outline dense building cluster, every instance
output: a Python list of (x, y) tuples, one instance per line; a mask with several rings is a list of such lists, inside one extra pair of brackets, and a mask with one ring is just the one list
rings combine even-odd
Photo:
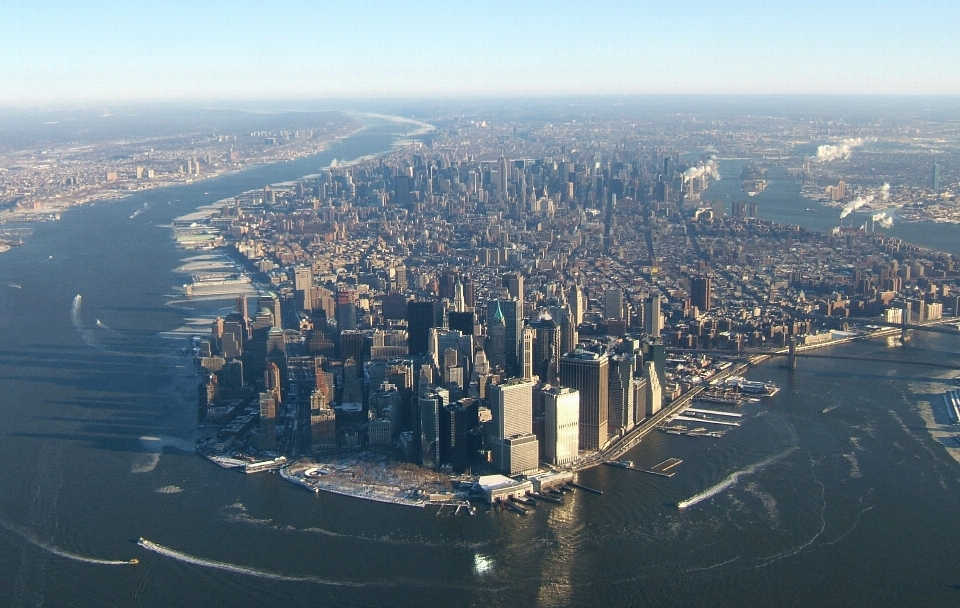
[(931, 252), (867, 230), (842, 228), (827, 234), (756, 219), (756, 204), (704, 205), (699, 196), (718, 175), (714, 160), (598, 130), (577, 140), (552, 126), (498, 126), (456, 119), (423, 143), (350, 166), (333, 166), (321, 175), (245, 193), (223, 203), (198, 229), (213, 235), (264, 288), (252, 311), (246, 297), (201, 340), (201, 421), (221, 426), (218, 447), (244, 446), (294, 455), (379, 445), (420, 466), (452, 471), (487, 470), (513, 475), (533, 472), (544, 464), (563, 467), (623, 436), (670, 400), (715, 374), (717, 363), (701, 351), (739, 353), (818, 341), (825, 323), (840, 326), (851, 317), (930, 319), (959, 310), (955, 288), (960, 271), (953, 256)]

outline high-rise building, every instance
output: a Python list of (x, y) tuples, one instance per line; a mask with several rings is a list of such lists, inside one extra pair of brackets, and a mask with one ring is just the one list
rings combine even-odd
[(271, 323), (274, 328), (282, 328), (282, 323), (280, 302), (280, 298), (274, 293), (269, 291), (258, 297), (258, 317), (260, 311), (267, 310), (271, 316)]
[[(532, 325), (535, 331), (535, 336), (533, 360), (533, 373), (539, 377), (542, 382), (554, 382), (557, 376), (559, 368), (559, 361), (561, 354), (561, 336), (562, 332), (552, 318), (546, 316)], [(572, 346), (569, 350), (573, 350)]]
[[(515, 374), (520, 372), (519, 368), (520, 340), (522, 336), (523, 320), (523, 310), (522, 301), (515, 299), (501, 299), (490, 302), (487, 307), (487, 321), (488, 333), (493, 325), (496, 315), (500, 315), (504, 324), (504, 347), (505, 369)], [(491, 353), (491, 363), (495, 363)]]
[(488, 398), (492, 416), (491, 425), (490, 442), (493, 449), (494, 463), (501, 472), (510, 475), (528, 472), (536, 469), (538, 465), (539, 446), (536, 436), (532, 434), (533, 412), (533, 381), (515, 380), (507, 383), (488, 387)]
[(338, 329), (340, 332), (357, 329), (356, 310), (356, 291), (352, 289), (338, 289), (336, 299), (336, 306), (335, 315)]
[(659, 338), (662, 330), (661, 299), (659, 292), (649, 296), (644, 302), (644, 312), (643, 316), (645, 333), (654, 338)]
[(506, 368), (506, 326), (503, 314), (500, 307), (499, 302), (495, 301), (493, 308), (493, 317), (488, 323), (487, 328), (489, 339), (489, 359), (492, 366)]
[(435, 468), (442, 464), (440, 454), (440, 409), (450, 403), (449, 391), (431, 385), (422, 394), (412, 398), (418, 409), (414, 418), (414, 435), (419, 441), (419, 464), (426, 467)]
[(631, 355), (622, 354), (611, 357), (609, 369), (609, 413), (608, 417), (609, 423), (608, 431), (612, 434), (629, 431), (634, 426), (634, 405), (633, 378), (635, 357)]
[(295, 299), (298, 309), (309, 312), (313, 309), (313, 273), (311, 267), (299, 267), (295, 269), (294, 285), (295, 289)]
[(276, 426), (277, 404), (273, 392), (262, 392), (259, 396), (259, 417), (260, 425), (259, 432), (257, 436), (257, 448), (261, 450), (272, 450), (276, 449)]
[(521, 377), (525, 380), (532, 380), (534, 377), (534, 338), (535, 332), (532, 327), (527, 326), (522, 329), (521, 348)]
[(604, 319), (622, 319), (624, 306), (622, 289), (617, 288), (613, 288), (604, 290)]
[(502, 284), (508, 291), (511, 298), (523, 301), (524, 299), (524, 282), (523, 275), (520, 272), (510, 273), (503, 275)]
[(662, 390), (661, 385), (654, 363), (651, 361), (645, 364), (646, 378), (647, 381), (646, 386), (647, 416), (651, 416), (659, 412), (662, 406)]
[(585, 310), (585, 301), (582, 291), (577, 283), (575, 283), (571, 286), (568, 301), (569, 299), (569, 306), (573, 316), (573, 324), (574, 328), (578, 327), (582, 323)]
[(598, 450), (605, 446), (608, 440), (609, 381), (608, 376), (609, 357), (584, 350), (576, 350), (560, 358), (560, 386), (578, 390), (580, 397), (580, 416), (579, 421), (580, 449)]
[(558, 387), (553, 387), (544, 392), (545, 443), (544, 450), (546, 460), (554, 465), (561, 466), (573, 463), (578, 459), (579, 447), (579, 418), (580, 404), (579, 393), (574, 389)]
[(711, 308), (712, 290), (712, 279), (708, 276), (699, 276), (691, 279), (691, 305), (696, 307), (701, 311), (707, 311)]
[(409, 353), (414, 356), (428, 353), (429, 337), (429, 330), (434, 327), (439, 327), (443, 325), (438, 320), (438, 314), (442, 314), (440, 303), (434, 300), (412, 300), (407, 303), (406, 319), (408, 324), (408, 339)]

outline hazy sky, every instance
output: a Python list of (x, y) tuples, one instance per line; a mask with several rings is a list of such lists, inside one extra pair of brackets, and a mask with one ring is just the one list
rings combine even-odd
[(86, 1), (0, 0), (0, 105), (68, 105), (117, 101), (232, 100), (447, 96), (511, 96), (669, 93), (960, 94), (960, 3), (956, 1), (741, 1), (719, 0), (528, 2), (521, 0), (328, 2), (191, 0)]

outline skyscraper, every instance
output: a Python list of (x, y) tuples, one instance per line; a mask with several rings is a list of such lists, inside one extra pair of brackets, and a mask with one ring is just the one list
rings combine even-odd
[(701, 311), (707, 311), (710, 309), (712, 296), (712, 279), (708, 276), (701, 276), (691, 279), (691, 305), (696, 307)]
[(439, 302), (432, 300), (414, 300), (407, 303), (406, 319), (408, 324), (408, 343), (410, 355), (426, 354), (428, 352), (429, 334), (430, 329), (441, 325), (437, 319), (438, 312), (442, 311)]
[[(561, 331), (551, 317), (545, 317), (531, 325), (536, 331), (535, 337), (533, 361), (533, 371), (542, 381), (553, 382), (557, 376), (559, 367), (559, 359), (561, 355)], [(568, 350), (573, 350), (572, 345)]]
[(601, 449), (608, 441), (608, 431), (609, 384), (608, 375), (609, 357), (584, 350), (577, 350), (560, 357), (560, 383), (563, 387), (575, 389), (580, 393), (580, 406), (579, 429), (581, 449), (596, 450)]
[(523, 276), (520, 272), (510, 273), (503, 275), (502, 284), (508, 291), (511, 298), (523, 301), (524, 297), (524, 281)]
[(618, 287), (604, 290), (604, 319), (623, 319), (623, 292)]
[(356, 312), (356, 291), (352, 289), (341, 289), (337, 291), (335, 315), (338, 329), (340, 332), (357, 329)]
[(657, 292), (649, 296), (644, 302), (644, 331), (650, 336), (656, 338), (660, 337), (662, 327), (661, 306), (661, 295)]
[(520, 360), (521, 366), (521, 377), (525, 380), (532, 380), (534, 376), (534, 328), (527, 326), (522, 329), (521, 350), (521, 356)]
[(623, 431), (628, 431), (634, 426), (634, 399), (633, 388), (634, 356), (624, 354), (611, 357), (609, 369), (609, 432), (613, 434)]
[(579, 392), (574, 389), (558, 387), (554, 387), (544, 392), (545, 442), (544, 449), (546, 460), (552, 464), (559, 466), (567, 465), (577, 460), (579, 448), (579, 419), (580, 405)]
[(488, 323), (487, 329), (490, 341), (489, 348), (489, 356), (490, 364), (496, 367), (506, 368), (506, 341), (505, 337), (506, 329), (505, 320), (498, 301), (495, 301), (493, 308), (493, 317)]
[(491, 444), (493, 448), (495, 465), (504, 473), (510, 475), (528, 472), (536, 469), (538, 465), (539, 443), (532, 433), (533, 411), (533, 381), (516, 380), (503, 384), (489, 386), (488, 391), (492, 420)]
[(299, 267), (295, 269), (294, 285), (295, 287), (295, 298), (297, 307), (301, 310), (310, 312), (313, 308), (313, 271), (308, 265), (307, 267)]

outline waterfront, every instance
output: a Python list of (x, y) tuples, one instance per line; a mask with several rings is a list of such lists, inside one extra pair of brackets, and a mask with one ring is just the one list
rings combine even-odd
[[(960, 498), (960, 466), (951, 456), (951, 432), (928, 433), (927, 425), (946, 421), (940, 396), (954, 374), (939, 369), (871, 362), (803, 359), (792, 374), (770, 362), (748, 373), (749, 379), (773, 381), (783, 389), (775, 398), (743, 406), (744, 423), (718, 440), (652, 433), (624, 457), (647, 469), (671, 456), (684, 460), (670, 479), (602, 466), (582, 473), (579, 480), (605, 494), (572, 493), (563, 505), (541, 504), (527, 517), (481, 509), (470, 518), (298, 490), (275, 475), (240, 475), (219, 468), (191, 452), (196, 433), (192, 360), (176, 351), (184, 344), (162, 337), (221, 302), (188, 309), (167, 305), (171, 286), (183, 281), (172, 271), (192, 255), (176, 249), (164, 224), (199, 205), (315, 171), (333, 157), (348, 158), (388, 148), (391, 130), (385, 127), (334, 145), (327, 155), (255, 170), (198, 185), (145, 193), (117, 203), (70, 210), (62, 221), (38, 225), (28, 243), (0, 256), (0, 325), (2, 329), (3, 439), (0, 448), (0, 601), (14, 605), (247, 605), (341, 603), (348, 605), (420, 604), (475, 605), (677, 605), (808, 604), (945, 605), (958, 601), (960, 530), (945, 510)], [(835, 347), (838, 353), (960, 364), (956, 336), (917, 334), (911, 344), (864, 342)], [(72, 316), (71, 304), (79, 293), (83, 303)]]

